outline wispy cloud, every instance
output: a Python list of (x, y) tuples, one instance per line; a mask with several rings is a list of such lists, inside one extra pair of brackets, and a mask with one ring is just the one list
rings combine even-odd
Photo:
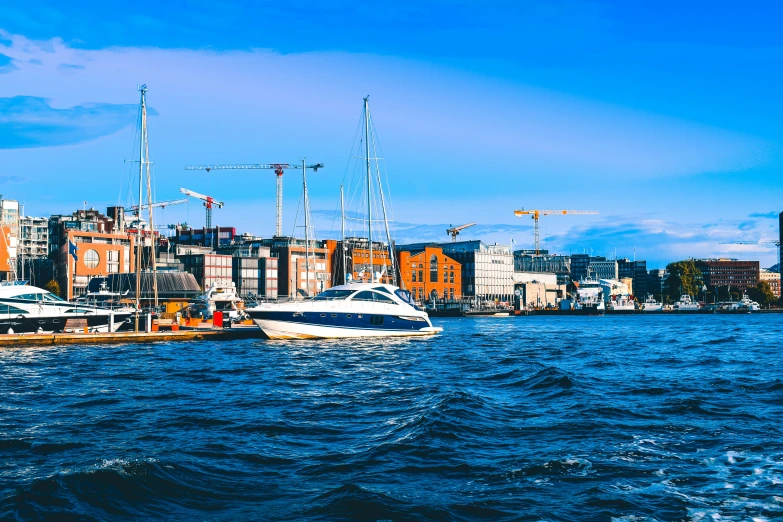
[(27, 181), (25, 177), (14, 175), (0, 175), (0, 184), (23, 183), (21, 182)]
[(13, 62), (13, 59), (10, 57), (0, 53), (0, 74), (9, 73), (17, 69)]
[(121, 105), (115, 104), (86, 104), (64, 109), (54, 108), (46, 99), (29, 96), (18, 96), (9, 98), (0, 98), (0, 149), (13, 149), (73, 144), (111, 134), (122, 128), (134, 123), (138, 106), (130, 104)]
[(769, 211), (771, 212), (753, 213), (749, 214), (749, 217), (754, 218), (773, 219), (777, 219), (779, 216), (780, 212), (774, 211)]

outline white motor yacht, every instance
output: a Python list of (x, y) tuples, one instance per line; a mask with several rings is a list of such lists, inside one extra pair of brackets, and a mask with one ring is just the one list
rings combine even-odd
[(657, 312), (663, 310), (663, 303), (657, 302), (653, 296), (649, 295), (645, 301), (642, 305), (642, 310), (645, 312)]
[(751, 300), (747, 294), (743, 294), (742, 299), (738, 302), (733, 303), (728, 309), (733, 311), (748, 312), (759, 311), (761, 307), (758, 302)]
[[(62, 332), (69, 328), (69, 319), (85, 320), (89, 332), (104, 332), (115, 331), (132, 315), (131, 311), (115, 310), (84, 304), (72, 303), (64, 300), (47, 290), (29, 285), (23, 281), (0, 284), (0, 333), (43, 333)], [(71, 325), (78, 323), (74, 320)]]
[(577, 298), (574, 304), (574, 310), (578, 310), (583, 313), (594, 314), (600, 314), (604, 313), (606, 308), (603, 297), (603, 290), (600, 282), (591, 278), (584, 278), (579, 281), (577, 288)]
[(408, 292), (388, 284), (357, 282), (334, 287), (304, 301), (259, 304), (245, 311), (267, 336), (273, 339), (303, 339), (428, 336), (440, 333), (442, 328), (432, 326), (427, 313), (416, 306)]
[(693, 300), (691, 296), (687, 294), (683, 294), (679, 300), (673, 304), (673, 309), (676, 311), (696, 311), (701, 309), (701, 306), (699, 302)]
[(236, 287), (233, 282), (227, 281), (225, 282), (214, 282), (206, 289), (205, 293), (193, 300), (189, 305), (192, 314), (196, 316), (200, 316), (204, 319), (211, 319), (216, 311), (222, 312), (224, 316), (228, 317), (233, 321), (237, 321), (245, 318), (243, 299), (239, 297), (236, 291)]
[(618, 296), (613, 296), (609, 302), (608, 309), (614, 312), (626, 312), (630, 313), (635, 311), (635, 302), (627, 295), (616, 295)]

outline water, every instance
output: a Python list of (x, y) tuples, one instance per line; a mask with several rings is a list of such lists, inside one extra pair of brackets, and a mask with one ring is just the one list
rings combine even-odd
[(476, 318), (435, 321), (447, 329), (438, 338), (390, 341), (183, 343), (148, 345), (38, 348), (0, 351), (0, 518), (43, 518), (67, 515), (82, 519), (163, 518), (175, 520), (706, 520), (770, 520), (783, 515), (783, 408), (782, 315), (729, 316)]

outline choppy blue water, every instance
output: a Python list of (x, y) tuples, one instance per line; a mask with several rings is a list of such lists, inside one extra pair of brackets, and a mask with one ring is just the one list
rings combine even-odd
[(768, 519), (783, 516), (783, 338), (783, 315), (762, 316), (554, 317), (456, 319), (436, 321), (447, 329), (439, 338), (391, 341), (184, 343), (0, 350), (0, 517), (31, 519), (67, 515), (85, 519), (160, 518), (186, 520), (613, 520), (728, 520)]

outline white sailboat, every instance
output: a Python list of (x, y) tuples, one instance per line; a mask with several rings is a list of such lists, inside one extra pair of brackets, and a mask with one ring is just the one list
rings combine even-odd
[[(440, 333), (442, 328), (433, 326), (426, 312), (416, 305), (408, 292), (396, 286), (379, 282), (381, 274), (373, 273), (372, 214), (372, 176), (370, 148), (370, 118), (368, 98), (364, 98), (364, 117), (365, 159), (367, 191), (367, 228), (369, 251), (369, 273), (366, 281), (348, 283), (331, 288), (310, 299), (284, 303), (260, 304), (247, 310), (248, 314), (267, 336), (273, 339), (305, 339), (427, 336)], [(377, 183), (379, 192), (393, 273), (394, 269), (394, 256), (381, 184)], [(306, 182), (304, 186), (305, 214), (307, 218)], [(305, 224), (305, 244), (309, 242), (307, 222)]]

